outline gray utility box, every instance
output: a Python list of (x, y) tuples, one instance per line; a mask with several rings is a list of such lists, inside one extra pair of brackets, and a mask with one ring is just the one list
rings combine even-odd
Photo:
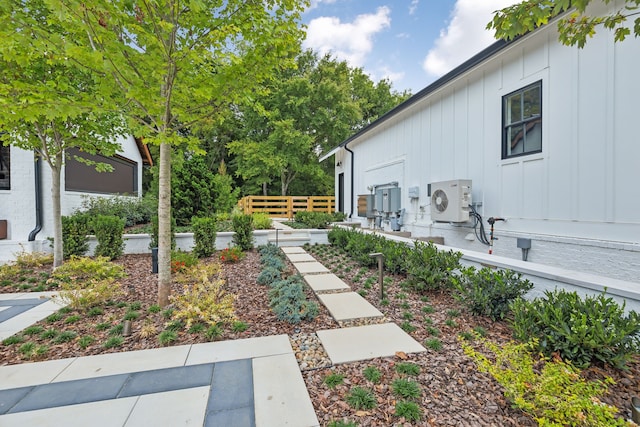
[(374, 212), (374, 194), (364, 194), (362, 195), (358, 195), (358, 217), (365, 217), (370, 219), (375, 217)]
[(375, 208), (378, 212), (389, 213), (396, 212), (401, 209), (401, 189), (397, 187), (388, 188), (376, 189), (375, 198)]

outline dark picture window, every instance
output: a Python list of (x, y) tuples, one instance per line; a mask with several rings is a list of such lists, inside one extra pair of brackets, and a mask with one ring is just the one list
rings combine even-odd
[[(82, 152), (77, 149), (68, 149), (65, 167), (65, 191), (72, 191), (112, 194), (120, 194), (137, 195), (137, 164), (131, 160), (121, 157), (107, 157), (99, 155), (94, 155)], [(97, 172), (95, 166), (90, 166), (76, 160), (74, 156), (81, 157), (91, 161), (109, 164), (113, 168), (113, 172)]]
[(8, 190), (11, 188), (10, 183), (10, 147), (0, 145), (0, 190)]
[(542, 104), (542, 80), (511, 93), (503, 97), (503, 124), (502, 155), (503, 159), (534, 153), (542, 152), (542, 118), (541, 114)]

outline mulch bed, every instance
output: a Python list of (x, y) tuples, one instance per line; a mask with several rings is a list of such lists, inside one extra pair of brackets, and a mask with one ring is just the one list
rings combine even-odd
[[(536, 426), (535, 422), (504, 399), (500, 386), (488, 375), (479, 373), (470, 359), (463, 354), (458, 338), (460, 333), (479, 327), (486, 329), (488, 338), (500, 342), (510, 340), (511, 334), (508, 324), (468, 314), (446, 293), (434, 292), (418, 295), (402, 290), (399, 284), (405, 279), (399, 276), (386, 285), (388, 302), (380, 300), (377, 283), (365, 290), (365, 277), (378, 277), (374, 269), (359, 274), (360, 267), (344, 260), (345, 256), (333, 258), (314, 252), (317, 259), (341, 277), (355, 292), (359, 291), (391, 321), (410, 329), (416, 328), (409, 334), (421, 343), (437, 338), (443, 347), (438, 350), (429, 349), (426, 353), (397, 356), (316, 369), (310, 368), (303, 371), (303, 376), (321, 425), (337, 420), (350, 420), (361, 426), (384, 426), (407, 425), (432, 426)], [(99, 314), (92, 316), (72, 310), (54, 321), (43, 321), (38, 323), (44, 330), (73, 331), (78, 335), (68, 342), (57, 343), (39, 335), (25, 336), (23, 340), (49, 347), (45, 354), (27, 359), (20, 350), (21, 344), (0, 345), (0, 365), (160, 347), (158, 336), (170, 320), (161, 313), (151, 313), (147, 310), (157, 302), (157, 276), (150, 274), (150, 255), (127, 255), (116, 261), (127, 271), (127, 278), (121, 281), (125, 294)], [(294, 336), (312, 336), (315, 331), (339, 327), (321, 303), (319, 316), (313, 321), (294, 325), (278, 320), (268, 306), (267, 287), (255, 284), (261, 268), (257, 251), (250, 251), (244, 259), (236, 263), (223, 263), (226, 290), (236, 295), (235, 306), (238, 320), (246, 324), (246, 330), (239, 331), (227, 326), (216, 340), (228, 340), (279, 334)], [(409, 423), (395, 415), (396, 398), (389, 385), (400, 376), (393, 367), (402, 362), (412, 362), (421, 368), (415, 379), (420, 384), (421, 394), (416, 401), (422, 409), (421, 421)], [(584, 372), (589, 378), (602, 379), (606, 374), (616, 381), (603, 400), (619, 408), (623, 417), (630, 418), (629, 403), (632, 395), (640, 394), (640, 361), (635, 360), (626, 372), (596, 366)], [(120, 324), (133, 303), (139, 304), (138, 316), (132, 323), (132, 333), (117, 347), (105, 349), (104, 344), (111, 337), (110, 330)], [(354, 410), (345, 402), (346, 394), (356, 385), (373, 390), (376, 398), (376, 408), (368, 410)], [(190, 344), (209, 341), (204, 332), (188, 332), (184, 328), (177, 331), (176, 339), (170, 345)], [(374, 384), (364, 378), (363, 369), (374, 366), (382, 372), (381, 382)], [(343, 374), (345, 382), (330, 389), (323, 381), (331, 373)], [(90, 335), (95, 341), (83, 349), (79, 345), (79, 338)], [(17, 292), (14, 288), (3, 286), (0, 292)], [(81, 316), (79, 321), (67, 323), (70, 316)], [(110, 326), (102, 331), (95, 328), (101, 324)], [(180, 292), (180, 286), (174, 284), (173, 293)], [(433, 312), (425, 311), (425, 306), (433, 307)], [(307, 291), (308, 298), (316, 299), (311, 292)]]

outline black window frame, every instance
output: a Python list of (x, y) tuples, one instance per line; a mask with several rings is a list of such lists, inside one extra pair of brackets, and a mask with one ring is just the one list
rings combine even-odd
[[(10, 146), (3, 146), (0, 141), (0, 175), (2, 175), (2, 181), (0, 181), (0, 190), (11, 190), (11, 153)], [(7, 184), (2, 183), (6, 180)]]
[[(543, 113), (543, 91), (542, 93), (543, 83), (542, 79), (502, 96), (502, 158), (503, 160), (540, 153), (543, 151), (542, 139)], [(522, 94), (536, 87), (539, 89), (539, 113), (527, 118), (520, 118), (522, 119), (511, 123), (507, 123), (507, 103), (509, 99), (518, 94)], [(509, 129), (523, 125), (524, 131), (523, 137), (524, 139), (523, 152), (515, 154), (508, 154), (509, 134)], [(527, 125), (534, 125), (539, 121), (540, 131), (540, 148), (528, 151), (526, 151), (526, 129)]]

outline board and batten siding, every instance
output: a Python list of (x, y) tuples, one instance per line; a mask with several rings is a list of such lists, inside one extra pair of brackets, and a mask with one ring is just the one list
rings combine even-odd
[[(528, 260), (639, 282), (640, 262), (640, 142), (637, 123), (640, 83), (637, 72), (640, 67), (640, 39), (632, 38), (614, 44), (612, 35), (603, 29), (581, 49), (563, 46), (557, 42), (555, 26), (551, 25), (526, 36), (504, 48), (483, 63), (468, 71), (351, 141), (348, 146), (355, 154), (354, 195), (345, 184), (345, 200), (369, 193), (368, 186), (397, 181), (402, 190), (402, 206), (406, 211), (403, 228), (418, 236), (444, 236), (447, 245), (486, 252), (486, 247), (471, 238), (469, 224), (431, 223), (427, 184), (450, 179), (472, 179), (472, 199), (482, 217), (504, 217), (508, 221), (497, 224), (494, 253), (518, 259), (522, 256), (515, 242), (516, 237), (530, 237), (533, 241)], [(537, 81), (542, 81), (542, 152), (501, 160), (502, 126), (502, 97)], [(350, 154), (341, 149), (336, 155), (337, 172), (350, 176)], [(409, 199), (408, 187), (420, 188), (420, 199)]]

